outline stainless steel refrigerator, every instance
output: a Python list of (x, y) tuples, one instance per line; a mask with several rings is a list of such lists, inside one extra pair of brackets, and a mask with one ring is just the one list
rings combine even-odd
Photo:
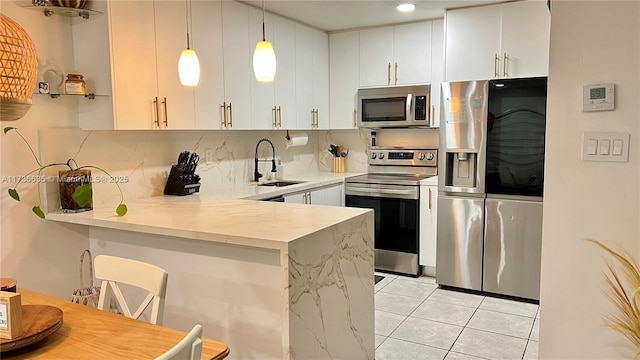
[(436, 275), (437, 283), (448, 286), (539, 300), (541, 238), (542, 222), (547, 78), (537, 78), (488, 80), (442, 83), (442, 115), (440, 131), (440, 148)]

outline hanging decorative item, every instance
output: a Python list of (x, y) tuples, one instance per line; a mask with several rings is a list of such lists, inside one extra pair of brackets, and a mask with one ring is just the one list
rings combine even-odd
[[(186, 5), (187, 44), (187, 48), (181, 52), (178, 65), (179, 78), (182, 85), (185, 86), (197, 86), (200, 78), (200, 64), (197, 55), (194, 50), (190, 48), (190, 34), (191, 4), (191, 0)], [(191, 25), (192, 27), (192, 20)]]
[(37, 57), (35, 45), (25, 30), (17, 23), (0, 12), (0, 120), (5, 121), (17, 120), (23, 117), (31, 106), (33, 93), (36, 85), (37, 75)]

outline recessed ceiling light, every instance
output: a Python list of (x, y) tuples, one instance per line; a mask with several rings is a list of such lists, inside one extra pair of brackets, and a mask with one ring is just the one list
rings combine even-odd
[(411, 3), (404, 3), (396, 6), (396, 9), (401, 12), (410, 12), (415, 10), (415, 4)]

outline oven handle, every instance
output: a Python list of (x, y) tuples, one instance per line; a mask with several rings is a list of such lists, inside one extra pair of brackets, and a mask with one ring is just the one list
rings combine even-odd
[(354, 195), (367, 196), (378, 197), (401, 198), (405, 198), (409, 197), (413, 199), (418, 199), (419, 194), (417, 190), (411, 189), (407, 190), (385, 189), (374, 188), (358, 187), (348, 186), (345, 190), (345, 195)]

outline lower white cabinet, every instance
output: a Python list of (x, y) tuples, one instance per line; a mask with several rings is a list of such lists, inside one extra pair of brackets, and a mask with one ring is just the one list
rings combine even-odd
[(316, 205), (339, 206), (344, 206), (344, 197), (343, 184), (333, 186), (295, 193), (284, 195), (285, 203), (311, 204)]
[(423, 266), (423, 274), (431, 276), (435, 276), (436, 260), (437, 210), (437, 205), (438, 185), (422, 185), (420, 188), (420, 210), (419, 261), (420, 265)]

